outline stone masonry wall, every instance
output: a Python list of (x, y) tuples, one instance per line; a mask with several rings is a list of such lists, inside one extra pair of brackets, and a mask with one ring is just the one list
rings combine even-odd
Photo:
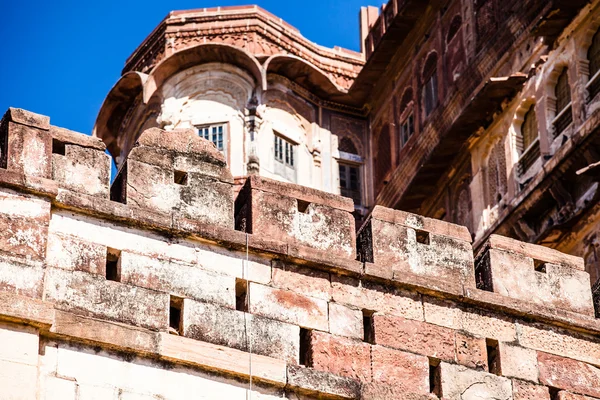
[(348, 199), (262, 178), (249, 180), (235, 200), (230, 175), (220, 153), (199, 138), (184, 131), (163, 132), (155, 129), (144, 132), (109, 194), (108, 158), (99, 140), (50, 126), (48, 117), (9, 108), (0, 126), (0, 187), (0, 398), (21, 400), (157, 399), (420, 399), (585, 400), (600, 398), (600, 321), (594, 317), (589, 278), (580, 259), (541, 247), (493, 236), (475, 258), (467, 228), (379, 207), (356, 235)]

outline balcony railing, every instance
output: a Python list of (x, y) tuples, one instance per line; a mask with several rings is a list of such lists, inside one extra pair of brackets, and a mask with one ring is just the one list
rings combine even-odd
[(520, 158), (518, 162), (517, 171), (519, 176), (523, 176), (539, 158), (541, 153), (540, 152), (540, 146), (539, 139), (536, 139), (523, 153)]
[(586, 88), (588, 91), (590, 100), (594, 99), (599, 92), (600, 94), (600, 70), (596, 72), (594, 76), (590, 78), (589, 82), (586, 84)]
[(556, 137), (566, 129), (573, 122), (571, 102), (553, 119), (552, 124), (554, 127), (554, 137)]

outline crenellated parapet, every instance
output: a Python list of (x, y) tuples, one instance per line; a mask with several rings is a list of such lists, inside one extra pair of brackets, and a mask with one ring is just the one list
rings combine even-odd
[(7, 382), (1, 392), (29, 399), (40, 393), (59, 393), (61, 399), (77, 399), (77, 393), (100, 393), (107, 399), (183, 398), (191, 390), (242, 400), (250, 393), (254, 398), (409, 399), (600, 399), (600, 321), (594, 317), (589, 278), (579, 258), (494, 235), (474, 258), (469, 232), (461, 226), (377, 206), (356, 236), (350, 199), (258, 177), (249, 177), (241, 191), (235, 195), (231, 175), (220, 153), (210, 143), (188, 131), (144, 130), (108, 193), (108, 161), (101, 141), (49, 125), (48, 118), (12, 108), (3, 119), (0, 140), (4, 163), (0, 169), (0, 338), (0, 369)]

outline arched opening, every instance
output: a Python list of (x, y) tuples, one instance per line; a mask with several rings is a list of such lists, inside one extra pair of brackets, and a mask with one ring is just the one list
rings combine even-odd
[(589, 74), (590, 78), (587, 86), (588, 88), (590, 99), (593, 99), (600, 91), (600, 30), (593, 37), (592, 42), (588, 50), (587, 56), (589, 63)]
[(458, 32), (461, 27), (462, 23), (462, 18), (460, 15), (456, 15), (451, 22), (448, 32), (447, 37), (446, 43), (450, 43), (454, 38)]
[(557, 112), (553, 124), (555, 131), (555, 137), (562, 133), (572, 122), (571, 95), (571, 91), (568, 74), (568, 69), (566, 66), (559, 76), (555, 87), (556, 107)]
[(538, 130), (538, 123), (535, 109), (535, 105), (531, 105), (529, 109), (524, 116), (523, 123), (521, 124), (520, 135), (517, 136), (517, 150), (519, 154), (518, 173), (520, 176), (526, 173), (539, 157), (540, 155), (540, 150)]
[(430, 115), (436, 107), (438, 103), (438, 94), (437, 63), (437, 53), (433, 52), (428, 57), (424, 67), (422, 76), (423, 78), (423, 85), (422, 92), (424, 115), (426, 117)]
[(400, 139), (401, 147), (405, 145), (413, 134), (415, 130), (414, 123), (413, 98), (413, 93), (412, 88), (407, 88), (404, 93), (400, 105), (400, 115), (399, 119), (400, 123)]

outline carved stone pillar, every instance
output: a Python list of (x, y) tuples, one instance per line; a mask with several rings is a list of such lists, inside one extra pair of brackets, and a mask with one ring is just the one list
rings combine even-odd
[(260, 126), (262, 123), (262, 119), (258, 110), (259, 106), (259, 102), (256, 96), (253, 96), (251, 100), (248, 103), (245, 113), (245, 119), (246, 137), (248, 138), (249, 144), (247, 150), (247, 165), (246, 169), (248, 175), (260, 175), (260, 159), (257, 150), (257, 137)]

